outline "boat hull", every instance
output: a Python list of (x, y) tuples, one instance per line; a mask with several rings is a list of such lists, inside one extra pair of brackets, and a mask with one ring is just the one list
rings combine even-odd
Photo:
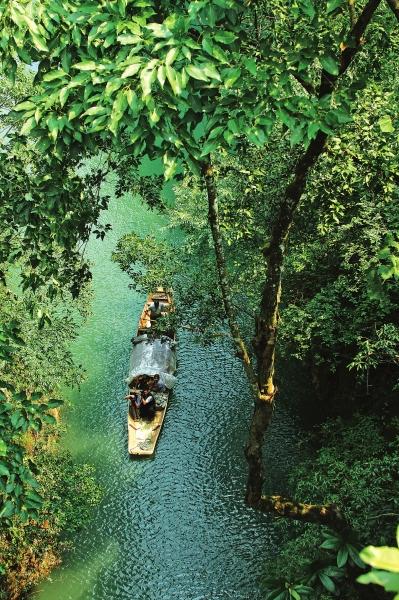
[[(139, 378), (143, 376), (152, 378), (156, 373), (168, 377), (173, 374), (176, 368), (176, 357), (174, 347), (175, 332), (160, 332), (154, 327), (149, 315), (150, 304), (155, 300), (159, 300), (162, 304), (163, 310), (167, 313), (173, 311), (173, 304), (171, 294), (159, 288), (157, 291), (149, 294), (140, 317), (136, 337), (132, 339), (133, 347), (131, 356), (129, 376), (126, 381), (131, 389), (145, 389)], [(128, 429), (128, 452), (131, 457), (148, 457), (153, 456), (160, 435), (169, 401), (171, 390), (167, 388), (165, 392), (153, 392), (156, 403), (155, 417), (151, 421), (142, 418), (134, 420), (129, 410), (127, 415)], [(167, 381), (167, 387), (173, 387)]]
[(150, 421), (143, 419), (134, 420), (128, 410), (128, 451), (131, 456), (153, 456), (164, 421), (168, 403), (168, 398), (169, 394), (162, 394), (164, 405), (161, 409), (156, 410), (154, 418)]

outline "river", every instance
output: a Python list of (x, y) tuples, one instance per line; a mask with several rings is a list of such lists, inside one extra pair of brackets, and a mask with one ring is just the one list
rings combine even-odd
[[(74, 348), (75, 357), (87, 369), (87, 379), (80, 390), (68, 390), (70, 406), (65, 415), (67, 430), (61, 441), (78, 461), (94, 464), (105, 496), (87, 526), (75, 536), (75, 550), (64, 557), (63, 565), (38, 587), (34, 596), (39, 600), (252, 600), (263, 598), (261, 580), (265, 575), (265, 560), (278, 551), (278, 542), (272, 518), (248, 509), (243, 502), (246, 472), (243, 447), (250, 415), (249, 393), (240, 363), (225, 344), (203, 348), (187, 333), (178, 333), (178, 385), (174, 391), (154, 460), (130, 460), (127, 453), (126, 411), (124, 378), (127, 374), (130, 340), (145, 298), (128, 288), (129, 279), (110, 258), (119, 236), (132, 230), (145, 234), (153, 230), (162, 235), (165, 218), (147, 210), (136, 197), (112, 201), (104, 219), (114, 226), (103, 242), (92, 237), (86, 250), (93, 264), (93, 314), (83, 326)], [(273, 457), (273, 481), (276, 491), (293, 456), (297, 426), (282, 404), (276, 415), (267, 447), (267, 456)]]

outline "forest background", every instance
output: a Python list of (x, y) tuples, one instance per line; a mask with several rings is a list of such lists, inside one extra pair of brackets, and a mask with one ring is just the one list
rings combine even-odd
[[(102, 2), (1, 3), (2, 119), (1, 207), (2, 319), (3, 390), (1, 459), (2, 545), (8, 549), (2, 575), (10, 597), (16, 597), (31, 585), (20, 551), (37, 539), (35, 562), (47, 555), (49, 568), (58, 558), (47, 551), (58, 543), (61, 530), (78, 526), (87, 507), (99, 498), (90, 470), (79, 474), (68, 458), (53, 452), (60, 384), (78, 382), (79, 370), (72, 364), (68, 347), (86, 310), (90, 271), (82, 252), (89, 235), (106, 236), (97, 219), (109, 200), (101, 194), (101, 185), (111, 170), (119, 177), (118, 193), (137, 191), (152, 208), (163, 211), (185, 235), (176, 247), (132, 234), (121, 239), (114, 256), (140, 290), (172, 284), (177, 298), (176, 325), (188, 323), (205, 340), (229, 332), (253, 391), (254, 413), (246, 452), (249, 468), (246, 502), (251, 507), (279, 515), (284, 542), (279, 558), (264, 566), (271, 578), (269, 598), (366, 598), (369, 590), (354, 582), (364, 566), (357, 552), (363, 543), (391, 544), (398, 515), (398, 421), (397, 408), (399, 239), (398, 234), (398, 7), (395, 1), (356, 3), (341, 0), (261, 3), (220, 0), (177, 3), (123, 0)], [(295, 364), (303, 389), (290, 401), (310, 432), (298, 465), (292, 467), (288, 490), (269, 490), (263, 470), (262, 447), (287, 364)], [(161, 195), (162, 177), (139, 177), (137, 168), (144, 155), (163, 159), (165, 177), (174, 178), (175, 200), (168, 204)], [(40, 485), (40, 474), (61, 471), (61, 481), (73, 481), (83, 501), (67, 509), (57, 476), (52, 487)], [(86, 158), (101, 154), (104, 166), (83, 175), (79, 167)], [(34, 81), (21, 65), (39, 62)], [(18, 263), (20, 294), (10, 284)], [(369, 597), (386, 597), (376, 587)], [(50, 499), (60, 496), (60, 507)]]

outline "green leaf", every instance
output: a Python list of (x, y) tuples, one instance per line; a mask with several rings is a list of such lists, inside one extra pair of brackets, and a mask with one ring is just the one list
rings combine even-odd
[(40, 507), (43, 501), (42, 497), (33, 490), (28, 490), (25, 495), (27, 499), (31, 500), (30, 501)]
[(69, 72), (71, 66), (72, 58), (70, 52), (69, 52), (65, 49), (64, 49), (61, 55), (61, 61), (62, 67), (66, 73), (70, 73)]
[(277, 111), (277, 115), (280, 120), (288, 127), (293, 130), (296, 126), (296, 119), (292, 116), (286, 111), (282, 109)]
[(83, 71), (92, 71), (96, 70), (97, 66), (97, 64), (93, 61), (84, 61), (74, 64), (73, 66), (75, 69)]
[(223, 79), (224, 84), (226, 88), (231, 88), (241, 76), (241, 69), (237, 67), (231, 69), (227, 69), (222, 73)]
[(244, 64), (247, 69), (252, 75), (256, 75), (257, 71), (257, 66), (255, 60), (251, 58), (248, 58), (244, 60)]
[(21, 135), (27, 135), (37, 126), (36, 121), (34, 117), (30, 117), (24, 124), (21, 129), (20, 132)]
[(138, 63), (137, 64), (133, 64), (128, 66), (123, 72), (121, 76), (121, 79), (126, 79), (124, 78), (132, 77), (137, 74), (140, 70), (141, 69), (141, 65), (142, 64)]
[(203, 66), (187, 65), (186, 68), (187, 73), (193, 78), (202, 81), (209, 82), (209, 79), (204, 72)]
[(57, 69), (59, 70), (54, 70), (47, 73), (43, 75), (43, 81), (50, 82), (57, 79), (64, 78), (67, 73), (62, 69)]
[(42, 418), (43, 422), (53, 425), (57, 423), (57, 422), (56, 418), (52, 415), (48, 414), (44, 414)]
[[(395, 269), (392, 265), (390, 266), (384, 265), (380, 265), (378, 268), (378, 272), (380, 275), (383, 281), (385, 281), (390, 278), (395, 274)], [(363, 558), (362, 554), (360, 558)], [(368, 561), (363, 561), (366, 562)]]
[[(65, 104), (67, 100), (71, 90), (66, 86), (61, 89), (59, 95), (60, 101), (60, 105), (62, 108)], [(37, 122), (38, 122), (36, 118), (36, 114), (35, 117), (35, 118)]]
[(106, 114), (108, 109), (107, 108), (103, 106), (97, 105), (98, 106), (93, 106), (83, 113), (82, 116), (95, 116), (102, 115)]
[(395, 592), (399, 591), (399, 573), (393, 573), (385, 571), (377, 570), (373, 570), (368, 573), (360, 576), (357, 580), (359, 583), (366, 584), (372, 583), (384, 587), (386, 591)]
[(237, 38), (237, 37), (233, 32), (227, 31), (219, 31), (214, 34), (214, 39), (219, 42), (225, 44), (229, 45), (233, 43)]
[(347, 546), (349, 553), (349, 555), (354, 564), (355, 564), (361, 568), (365, 569), (365, 564), (361, 559), (358, 551), (353, 545), (349, 544)]
[(14, 503), (10, 501), (6, 501), (3, 508), (0, 513), (0, 518), (7, 518), (13, 515), (15, 511)]
[(334, 583), (332, 579), (329, 576), (322, 572), (321, 571), (318, 575), (321, 582), (326, 589), (331, 592), (334, 593), (336, 588)]
[(351, 122), (353, 120), (351, 114), (343, 109), (337, 108), (338, 109), (333, 109), (329, 114), (331, 113), (336, 119), (336, 120), (339, 124), (343, 124)]
[(52, 408), (57, 408), (63, 405), (64, 403), (64, 401), (59, 399), (51, 399), (45, 404), (47, 404), (47, 408), (51, 409)]
[(157, 77), (160, 84), (163, 89), (166, 79), (166, 70), (164, 65), (160, 65), (157, 72)]
[(68, 114), (68, 120), (71, 121), (74, 119), (79, 115), (80, 115), (83, 109), (83, 104), (79, 103), (72, 105), (70, 110)]
[(122, 45), (135, 45), (141, 41), (141, 39), (139, 36), (130, 34), (120, 34), (122, 35), (118, 35), (117, 39), (121, 44)]
[(340, 568), (344, 566), (347, 562), (349, 553), (348, 549), (345, 545), (344, 547), (340, 548), (337, 554), (337, 566)]
[(361, 559), (367, 564), (379, 569), (385, 569), (399, 573), (399, 548), (386, 547), (380, 547), (368, 546), (360, 552)]
[(166, 180), (168, 180), (172, 178), (175, 173), (177, 169), (177, 162), (175, 158), (168, 155), (168, 153), (165, 153), (163, 157), (164, 167), (164, 175)]
[(177, 72), (169, 65), (165, 66), (166, 71), (166, 75), (170, 85), (175, 95), (180, 95), (181, 91), (181, 85), (178, 79)]
[(216, 142), (214, 142), (210, 141), (212, 142), (206, 142), (203, 146), (201, 154), (201, 157), (204, 157), (216, 150), (219, 144)]
[(151, 30), (154, 37), (166, 39), (172, 37), (172, 33), (164, 24), (154, 23), (147, 23), (146, 28)]
[(176, 59), (179, 53), (179, 48), (174, 47), (169, 50), (165, 58), (165, 64), (168, 65), (172, 65), (173, 63)]
[(312, 0), (300, 0), (299, 5), (303, 12), (312, 19), (313, 19), (316, 13)]
[(45, 39), (41, 36), (35, 33), (31, 32), (31, 37), (34, 44), (37, 49), (43, 52), (49, 52), (49, 48), (48, 47)]
[(151, 68), (150, 69), (146, 68), (142, 70), (140, 77), (142, 89), (142, 93), (143, 97), (144, 98), (152, 93), (151, 92), (152, 84), (156, 76), (156, 72), (155, 69)]
[(0, 462), (0, 476), (4, 476), (8, 477), (10, 476), (10, 472), (7, 466), (2, 462)]
[(320, 546), (320, 548), (325, 549), (336, 549), (338, 548), (340, 543), (339, 540), (338, 540), (334, 538), (327, 538)]
[(380, 128), (380, 130), (384, 133), (391, 133), (395, 131), (392, 121), (391, 117), (388, 115), (384, 115), (378, 120), (378, 124)]
[(215, 66), (211, 63), (207, 63), (203, 65), (203, 70), (205, 75), (210, 78), (218, 81), (222, 81), (220, 75)]
[(324, 70), (333, 75), (336, 76), (339, 74), (339, 68), (338, 63), (335, 57), (331, 54), (327, 54), (320, 57), (320, 61), (322, 66)]
[(118, 78), (113, 78), (108, 81), (104, 93), (105, 97), (110, 97), (116, 91), (124, 84), (123, 80), (121, 78), (117, 77)]
[(345, 0), (328, 0), (327, 3), (327, 14), (329, 14), (338, 8), (339, 8), (344, 4)]
[(27, 111), (36, 108), (36, 104), (31, 101), (25, 101), (16, 105), (13, 110), (17, 112), (22, 111)]
[(7, 451), (8, 447), (6, 443), (3, 439), (0, 438), (0, 456), (5, 456), (7, 455)]
[[(302, 127), (296, 126), (293, 130), (290, 137), (290, 142), (291, 146), (293, 146), (299, 143), (303, 140), (304, 136), (304, 132)], [(324, 547), (323, 545), (319, 547)]]

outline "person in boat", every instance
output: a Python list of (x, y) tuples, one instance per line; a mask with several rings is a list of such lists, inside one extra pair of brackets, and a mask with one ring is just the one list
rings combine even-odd
[(166, 391), (166, 387), (164, 383), (160, 380), (160, 378), (159, 374), (155, 374), (152, 381), (151, 390), (153, 392), (157, 392), (161, 393)]
[(155, 299), (154, 301), (150, 303), (148, 307), (150, 318), (151, 320), (155, 320), (162, 316), (162, 305), (159, 300)]
[(145, 389), (142, 393), (140, 411), (140, 416), (145, 419), (150, 420), (154, 419), (155, 413), (156, 405), (154, 396), (152, 394), (149, 389)]
[(134, 390), (130, 390), (128, 395), (124, 397), (126, 398), (125, 399), (129, 400), (129, 412), (133, 420), (138, 420), (140, 417), (140, 409), (142, 402), (142, 400), (139, 393), (138, 392)]

